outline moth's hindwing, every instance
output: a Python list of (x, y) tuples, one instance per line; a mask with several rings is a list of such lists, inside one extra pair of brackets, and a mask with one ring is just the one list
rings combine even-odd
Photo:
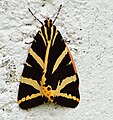
[(72, 108), (77, 106), (80, 100), (79, 89), (79, 80), (74, 62), (71, 54), (60, 33), (57, 29), (55, 25), (53, 25), (51, 20), (48, 18), (45, 22), (45, 23), (41, 28), (41, 29), (34, 38), (33, 44), (32, 45), (29, 51), (28, 57), (25, 63), (24, 69), (21, 77), (19, 89), (18, 98), (18, 103), (21, 108), (26, 109), (42, 104), (48, 101), (59, 104), (60, 105), (68, 107), (72, 107)]

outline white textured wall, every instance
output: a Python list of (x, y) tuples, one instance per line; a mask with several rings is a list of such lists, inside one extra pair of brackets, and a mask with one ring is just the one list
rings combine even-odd
[[(0, 0), (0, 120), (60, 120), (58, 119), (67, 120), (113, 120), (113, 0), (50, 0)], [(40, 14), (50, 17), (54, 14), (61, 3), (63, 4), (63, 6), (58, 19), (57, 19), (55, 24), (62, 34), (65, 39), (71, 41), (68, 45), (70, 48), (75, 61), (76, 61), (77, 68), (80, 80), (80, 87), (81, 101), (77, 108), (74, 109), (70, 108), (61, 107), (53, 104), (49, 104), (38, 106), (27, 111), (19, 108), (17, 102), (17, 96), (19, 84), (19, 78), (22, 72), (23, 64), (26, 59), (28, 52), (29, 47), (30, 49), (30, 44), (25, 44), (25, 42), (29, 42), (33, 40), (32, 36), (39, 30), (40, 24), (38, 21), (34, 21), (33, 15), (32, 17), (27, 8), (31, 8), (33, 12), (37, 11), (36, 15), (39, 19), (43, 21), (44, 19)]]

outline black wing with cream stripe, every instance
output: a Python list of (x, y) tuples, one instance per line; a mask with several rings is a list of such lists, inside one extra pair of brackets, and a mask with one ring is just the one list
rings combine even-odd
[(45, 97), (44, 97), (41, 91), (41, 79), (43, 74), (44, 66), (44, 62), (46, 50), (46, 42), (44, 38), (43, 37), (42, 29), (41, 29), (34, 38), (33, 44), (32, 45), (29, 51), (29, 53), (26, 61), (24, 65), (24, 69), (21, 77), (19, 89), (18, 98), (18, 103), (21, 108), (26, 109), (42, 104), (45, 102), (46, 102), (49, 100)]
[(53, 102), (63, 106), (70, 107), (76, 107), (80, 101), (79, 90), (78, 85), (79, 87), (79, 81), (74, 62), (70, 52), (62, 37), (60, 33), (57, 29), (55, 25), (53, 25), (51, 19), (48, 18), (45, 22), (45, 23), (41, 28), (41, 29), (34, 38), (33, 44), (32, 45), (29, 51), (29, 54), (25, 64), (23, 72), (21, 77), (19, 90), (18, 97), (18, 103), (21, 108), (26, 109), (42, 104), (46, 102)]

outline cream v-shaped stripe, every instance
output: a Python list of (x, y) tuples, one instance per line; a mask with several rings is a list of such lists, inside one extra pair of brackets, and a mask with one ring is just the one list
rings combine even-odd
[(32, 54), (32, 56), (37, 62), (41, 67), (43, 70), (44, 68), (44, 64), (42, 59), (34, 52), (32, 48), (31, 47), (29, 52), (31, 56)]

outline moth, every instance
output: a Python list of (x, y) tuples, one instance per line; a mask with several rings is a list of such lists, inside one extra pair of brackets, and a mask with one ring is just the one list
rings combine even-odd
[(43, 104), (47, 102), (52, 102), (56, 104), (58, 104), (62, 106), (74, 108), (78, 105), (80, 101), (79, 88), (79, 80), (75, 64), (69, 49), (66, 44), (59, 31), (54, 24), (54, 23), (57, 18), (62, 5), (60, 5), (59, 9), (55, 18), (53, 21), (49, 18), (46, 19), (43, 24), (38, 18), (36, 18), (29, 8), (29, 10), (34, 17), (43, 25), (36, 35), (30, 49), (29, 48), (29, 53), (26, 62), (25, 61), (23, 72), (20, 81), (18, 96), (18, 104), (22, 109), (26, 109), (37, 106)]

